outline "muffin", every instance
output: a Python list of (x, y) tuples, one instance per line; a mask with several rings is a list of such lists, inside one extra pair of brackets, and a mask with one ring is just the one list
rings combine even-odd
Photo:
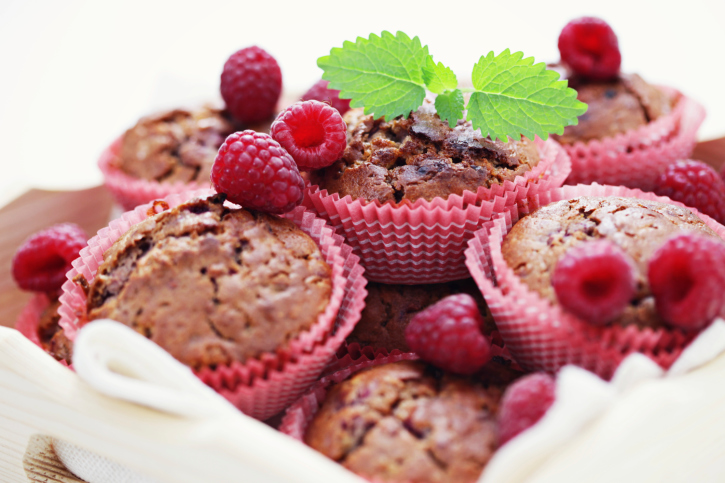
[(159, 182), (208, 183), (213, 162), (219, 148), (227, 136), (235, 131), (230, 116), (223, 111), (208, 107), (193, 110), (176, 109), (142, 118), (136, 125), (125, 132), (121, 140), (119, 155), (113, 165), (130, 176)]
[(496, 328), (484, 299), (472, 279), (440, 284), (418, 285), (389, 285), (370, 282), (367, 287), (368, 293), (365, 308), (356, 327), (347, 339), (347, 343), (357, 343), (363, 346), (369, 346), (379, 349), (386, 349), (389, 353), (396, 349), (406, 353), (410, 351), (405, 339), (405, 329), (412, 318), (419, 312), (448, 296), (459, 293), (465, 293), (474, 297), (486, 322), (484, 332), (489, 336)]
[(571, 145), (577, 142), (586, 143), (590, 141), (613, 137), (642, 127), (670, 113), (675, 100), (660, 89), (647, 83), (638, 74), (620, 74), (617, 78), (604, 81), (594, 81), (575, 76), (569, 79), (569, 85), (577, 91), (579, 100), (589, 105), (587, 112), (578, 118), (579, 124), (565, 127), (563, 135), (552, 135), (560, 144)]
[(498, 446), (496, 419), (504, 387), (519, 375), (492, 362), (475, 378), (465, 378), (444, 373), (424, 363), (415, 361), (401, 361), (375, 366), (361, 371), (329, 389), (320, 408), (306, 429), (303, 440), (313, 448), (361, 476), (377, 482), (456, 483), (475, 482)]
[(87, 307), (88, 320), (109, 318), (128, 325), (155, 342), (183, 363), (195, 368), (242, 363), (261, 354), (278, 350), (314, 324), (325, 310), (331, 295), (331, 270), (314, 241), (291, 221), (272, 215), (223, 206), (223, 197), (215, 196), (208, 199), (197, 199), (162, 212), (135, 225), (108, 249), (88, 292)]
[[(678, 205), (666, 198), (624, 187), (595, 185), (565, 186), (539, 197), (522, 200), (521, 206), (531, 213), (510, 226), (510, 222), (501, 216), (475, 234), (466, 251), (466, 262), (491, 311), (502, 338), (517, 363), (526, 370), (554, 373), (568, 363), (590, 370), (605, 379), (611, 378), (620, 363), (630, 354), (639, 353), (651, 359), (664, 369), (668, 369), (687, 346), (702, 331), (665, 323), (654, 303), (646, 266), (669, 234), (692, 233), (720, 243), (715, 237), (725, 240), (725, 228), (710, 218)], [(582, 247), (587, 242), (602, 241), (623, 252), (630, 261), (634, 295), (604, 320), (588, 321), (567, 309), (556, 300), (556, 293), (551, 285), (552, 271), (561, 256), (571, 249)]]
[[(225, 111), (206, 106), (195, 109), (176, 109), (145, 117), (110, 145), (102, 154), (98, 162), (99, 167), (103, 174), (105, 184), (119, 204), (127, 211), (139, 205), (177, 193), (208, 187), (210, 183), (210, 171), (219, 148), (229, 134), (242, 129)], [(254, 128), (268, 131), (269, 123)]]
[(309, 172), (310, 184), (303, 203), (324, 218), (342, 235), (360, 257), (369, 280), (389, 284), (434, 284), (469, 278), (462, 255), (473, 232), (499, 212), (516, 212), (516, 196), (543, 192), (562, 185), (570, 170), (569, 158), (559, 144), (552, 140), (524, 140), (505, 143), (484, 138), (465, 121), (452, 128), (440, 120), (428, 99), (421, 108), (406, 117), (399, 117), (387, 122), (364, 115), (361, 109), (349, 110), (345, 116), (348, 126), (348, 144), (341, 159), (330, 166)]
[(407, 117), (401, 116), (386, 122), (383, 118), (374, 119), (372, 115), (365, 115), (362, 108), (352, 109), (345, 114), (344, 119), (348, 127), (348, 144), (341, 159), (329, 167), (310, 172), (310, 181), (329, 192), (380, 203), (425, 200), (431, 201), (438, 197), (445, 199), (451, 194), (462, 195), (464, 191), (476, 192), (479, 187), (490, 188), (493, 184), (500, 185), (522, 175), (540, 162), (539, 152), (533, 142), (524, 138), (520, 141), (500, 142), (484, 137), (466, 121), (460, 121), (454, 129), (441, 120), (430, 101), (426, 101), (422, 106)]
[(585, 242), (604, 239), (616, 245), (634, 261), (635, 295), (621, 315), (611, 323), (624, 326), (631, 325), (654, 328), (663, 326), (663, 322), (655, 309), (655, 303), (647, 279), (648, 262), (656, 250), (669, 238), (683, 232), (689, 232), (704, 236), (719, 238), (717, 234), (688, 209), (656, 201), (616, 197), (585, 197), (563, 200), (542, 207), (517, 222), (505, 238), (501, 249), (503, 258), (520, 280), (530, 289), (554, 304), (558, 302), (550, 279), (557, 263), (568, 250)]

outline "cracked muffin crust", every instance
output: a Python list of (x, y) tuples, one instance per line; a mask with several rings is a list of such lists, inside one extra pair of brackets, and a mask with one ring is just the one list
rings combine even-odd
[(162, 212), (134, 226), (107, 251), (89, 290), (87, 301), (88, 319), (109, 318), (128, 325), (158, 344), (181, 362), (195, 368), (241, 362), (278, 349), (314, 324), (327, 305), (331, 294), (331, 271), (315, 242), (292, 222), (269, 214), (225, 207), (222, 196), (217, 195), (207, 200), (194, 200)]
[(573, 144), (578, 141), (586, 143), (591, 140), (612, 137), (643, 126), (670, 112), (672, 108), (672, 100), (660, 89), (647, 83), (638, 74), (622, 75), (615, 80), (603, 82), (588, 81), (575, 77), (569, 79), (569, 86), (577, 90), (578, 99), (588, 105), (587, 112), (580, 116), (577, 125), (566, 126), (563, 135), (551, 135), (561, 144)]
[(234, 132), (235, 128), (228, 114), (218, 109), (205, 107), (195, 110), (176, 109), (143, 118), (123, 135), (119, 156), (115, 161), (115, 166), (127, 174), (134, 177), (162, 182), (209, 182), (211, 168), (219, 148), (229, 134)]
[(518, 221), (504, 239), (502, 246), (502, 255), (508, 265), (527, 287), (552, 303), (556, 303), (556, 296), (551, 281), (551, 276), (558, 261), (569, 248), (590, 240), (606, 239), (620, 248), (631, 257), (635, 266), (636, 295), (621, 316), (611, 323), (625, 326), (633, 324), (642, 327), (659, 327), (665, 325), (657, 313), (647, 279), (648, 262), (656, 250), (671, 236), (687, 231), (704, 236), (719, 237), (699, 218), (686, 208), (664, 203), (632, 198), (610, 197), (581, 197), (570, 200), (562, 200), (542, 207)]
[(348, 143), (342, 158), (329, 167), (311, 172), (310, 181), (331, 193), (382, 202), (414, 201), (422, 198), (430, 201), (436, 197), (447, 198), (451, 194), (462, 194), (465, 190), (476, 192), (479, 187), (489, 187), (520, 176), (539, 163), (539, 153), (533, 142), (529, 140), (503, 142), (482, 137), (479, 130), (473, 130), (470, 122), (460, 121), (452, 130), (437, 114), (430, 99), (408, 117), (398, 117), (388, 122), (364, 114), (362, 108), (349, 110), (344, 117), (348, 127)]
[(454, 483), (472, 483), (477, 479), (498, 446), (496, 419), (503, 389), (520, 374), (491, 362), (475, 379), (449, 375), (418, 361), (402, 361), (372, 367), (359, 372), (329, 390), (322, 406), (306, 430), (304, 442), (362, 477), (381, 482)]
[(486, 323), (484, 333), (488, 335), (496, 328), (493, 319), (480, 291), (472, 279), (446, 283), (423, 285), (396, 285), (368, 282), (366, 304), (360, 320), (351, 334), (347, 338), (348, 343), (358, 343), (363, 346), (369, 346), (386, 349), (390, 352), (396, 349), (406, 352), (410, 350), (405, 340), (405, 329), (412, 318), (420, 311), (450, 295), (464, 293), (473, 296)]

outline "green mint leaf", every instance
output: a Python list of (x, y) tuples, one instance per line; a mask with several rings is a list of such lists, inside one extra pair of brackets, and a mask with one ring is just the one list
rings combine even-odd
[(435, 107), (437, 112), (442, 120), (447, 121), (451, 128), (455, 127), (458, 120), (463, 118), (464, 100), (461, 90), (457, 89), (451, 91), (446, 91), (438, 95), (435, 100)]
[(565, 126), (577, 124), (577, 117), (587, 111), (587, 106), (576, 98), (576, 91), (567, 87), (567, 82), (558, 80), (560, 75), (553, 71), (547, 70), (544, 63), (535, 64), (532, 57), (522, 59), (523, 52), (510, 53), (508, 49), (496, 56), (491, 51), (486, 57), (482, 56), (473, 69), (472, 79), (474, 90), (467, 106), (468, 111), (467, 119), (472, 121), (474, 128), (480, 128), (483, 136), (496, 137), (505, 141), (509, 137), (519, 139), (522, 134), (531, 139), (536, 135), (546, 140), (549, 133), (562, 134)]
[(333, 48), (329, 55), (318, 59), (318, 66), (324, 70), (322, 78), (330, 81), (329, 88), (340, 90), (340, 98), (351, 99), (351, 107), (365, 107), (365, 113), (378, 117), (383, 116), (388, 120), (401, 115), (407, 115), (421, 106), (425, 95), (425, 84), (423, 79), (422, 68), (429, 56), (427, 46), (422, 46), (418, 37), (411, 39), (401, 31), (393, 35), (385, 30), (380, 37), (373, 34), (367, 39), (359, 37), (355, 43), (345, 41), (342, 48)]
[(458, 85), (456, 76), (450, 68), (446, 67), (441, 63), (436, 64), (433, 60), (431, 56), (427, 56), (426, 63), (423, 69), (423, 76), (427, 89), (434, 93), (440, 94), (447, 90), (451, 90), (456, 89)]

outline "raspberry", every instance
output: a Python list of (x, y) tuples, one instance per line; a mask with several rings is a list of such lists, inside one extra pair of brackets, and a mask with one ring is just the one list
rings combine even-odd
[(228, 58), (225, 64), (221, 77), (221, 94), (231, 114), (240, 122), (249, 124), (267, 120), (273, 115), (282, 90), (282, 79), (280, 67), (272, 56), (259, 47), (253, 46), (238, 51)]
[(314, 169), (325, 167), (332, 164), (341, 157), (347, 145), (346, 136), (346, 125), (338, 111), (327, 104), (315, 100), (296, 102), (280, 114), (271, 126), (271, 136), (290, 153), (299, 167)]
[(433, 364), (442, 369), (461, 374), (474, 374), (490, 359), (490, 343), (481, 332), (484, 322), (474, 299), (469, 294), (456, 294), (445, 298), (415, 315), (406, 328), (405, 336), (408, 346), (424, 360)]
[(303, 198), (304, 182), (296, 165), (290, 154), (267, 134), (247, 130), (231, 134), (221, 146), (213, 165), (211, 173), (211, 180), (217, 192), (226, 194), (229, 200), (244, 207), (277, 214), (289, 211), (301, 203)]
[(562, 29), (558, 41), (558, 46), (562, 61), (577, 74), (595, 80), (605, 80), (617, 76), (620, 68), (621, 58), (616, 35), (610, 26), (602, 20), (594, 17), (583, 17), (571, 21)]
[(521, 378), (509, 386), (502, 397), (498, 418), (499, 432), (499, 443), (503, 445), (520, 433), (537, 423), (552, 405), (555, 399), (555, 381), (553, 377), (545, 373), (534, 373)]
[(583, 319), (597, 325), (605, 324), (620, 315), (635, 293), (635, 282), (633, 274), (633, 264), (623, 251), (609, 242), (602, 240), (587, 242), (572, 248), (558, 261), (552, 276), (552, 283), (559, 301), (564, 308)]
[(683, 160), (670, 165), (658, 178), (654, 191), (659, 195), (666, 196), (698, 210), (712, 217), (721, 224), (725, 224), (725, 182), (712, 167), (699, 161), (689, 160)]
[(12, 273), (16, 282), (21, 289), (40, 292), (55, 292), (62, 286), (66, 279), (66, 273), (72, 268), (71, 262), (77, 258), (81, 249), (85, 247), (88, 238), (84, 230), (77, 225), (70, 223), (65, 223), (52, 226), (31, 236), (23, 243), (14, 256), (12, 263)]
[(648, 272), (649, 283), (659, 315), (669, 324), (687, 330), (696, 330), (702, 328), (711, 320), (725, 311), (725, 299), (722, 294), (725, 290), (725, 243), (716, 239), (687, 233), (669, 239), (657, 250), (649, 261)]
[(316, 83), (302, 96), (301, 100), (315, 100), (329, 104), (338, 111), (342, 115), (350, 109), (350, 99), (343, 99), (339, 98), (340, 91), (328, 88), (329, 82), (322, 79)]

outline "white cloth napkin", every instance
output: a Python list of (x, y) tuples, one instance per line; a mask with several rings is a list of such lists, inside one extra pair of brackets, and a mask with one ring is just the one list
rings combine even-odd
[(646, 356), (639, 354), (632, 354), (621, 363), (610, 382), (605, 381), (589, 371), (573, 366), (564, 366), (556, 376), (556, 396), (554, 404), (539, 422), (510, 441), (496, 452), (480, 478), (478, 483), (516, 483), (525, 481), (552, 455), (567, 442), (572, 439), (606, 411), (619, 395), (631, 390), (644, 380), (666, 377), (670, 378), (683, 375), (712, 360), (725, 351), (725, 320), (717, 319), (690, 344), (667, 372)]
[[(190, 418), (200, 418), (218, 416), (224, 411), (231, 411), (238, 415), (238, 410), (197, 378), (188, 367), (181, 364), (159, 346), (122, 324), (111, 320), (98, 320), (82, 328), (74, 344), (73, 365), (78, 375), (100, 393), (169, 413)], [(77, 446), (55, 439), (53, 445), (57, 456), (71, 472), (88, 483), (152, 483), (156, 481), (134, 472), (126, 467)]]

